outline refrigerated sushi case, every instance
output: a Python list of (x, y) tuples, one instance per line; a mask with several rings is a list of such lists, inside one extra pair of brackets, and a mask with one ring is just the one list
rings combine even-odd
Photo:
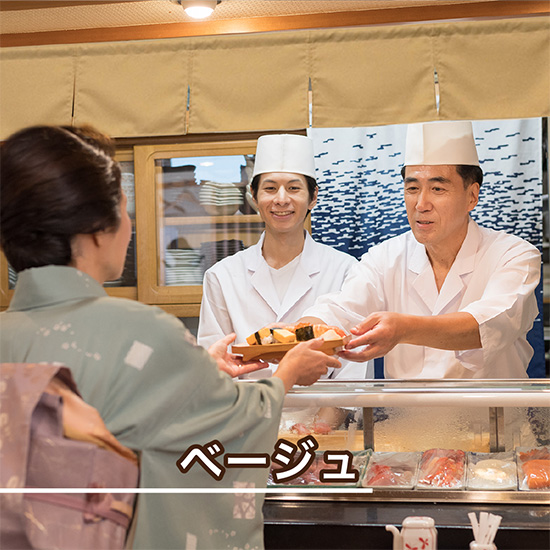
[[(467, 458), (486, 453), (504, 453), (514, 455), (522, 450), (550, 448), (550, 379), (520, 379), (516, 380), (322, 380), (309, 387), (295, 387), (287, 395), (278, 437), (296, 444), (304, 435), (304, 427), (313, 426), (313, 420), (320, 408), (339, 408), (345, 421), (329, 433), (312, 433), (319, 445), (319, 450), (348, 450), (355, 454), (369, 450), (371, 458), (382, 453), (421, 453), (431, 449), (461, 450)], [(312, 485), (268, 487), (264, 509), (266, 532), (266, 548), (294, 548), (302, 539), (319, 548), (391, 548), (391, 539), (384, 529), (386, 523), (399, 525), (407, 515), (425, 515), (434, 517), (440, 534), (440, 548), (467, 548), (472, 532), (466, 512), (490, 511), (503, 516), (499, 548), (546, 548), (550, 537), (550, 489), (526, 490), (520, 483), (514, 488), (471, 489), (466, 481), (457, 489), (407, 487), (370, 487), (365, 482), (365, 468), (362, 479), (354, 489)], [(296, 425), (303, 427), (296, 433)], [(365, 544), (365, 536), (372, 542)]]
[[(321, 408), (339, 408), (345, 419), (340, 426), (329, 433), (315, 433), (313, 426), (311, 433), (319, 445), (319, 450), (348, 450), (354, 452), (369, 449), (374, 453), (421, 453), (430, 449), (462, 450), (470, 458), (477, 453), (508, 453), (548, 446), (550, 442), (550, 381), (545, 379), (519, 379), (515, 380), (375, 380), (368, 381), (334, 380), (322, 380), (309, 387), (295, 387), (287, 394), (278, 437), (296, 443), (306, 432), (295, 433), (297, 423), (303, 427), (312, 426), (315, 415)], [(419, 501), (534, 502), (550, 502), (550, 490), (513, 490), (468, 490), (465, 482), (459, 489), (407, 490), (374, 488), (372, 492), (358, 493), (345, 497), (356, 500), (401, 500), (405, 497)], [(325, 498), (316, 486), (312, 494), (301, 493), (294, 498)]]

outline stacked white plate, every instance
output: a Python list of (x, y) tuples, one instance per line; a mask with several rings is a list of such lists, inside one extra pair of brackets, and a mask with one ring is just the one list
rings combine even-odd
[(202, 284), (203, 276), (203, 267), (201, 263), (202, 256), (200, 251), (196, 251), (191, 249), (167, 249), (165, 252), (165, 285), (198, 285)]
[(169, 217), (172, 216), (205, 216), (206, 212), (200, 203), (199, 196), (200, 189), (198, 185), (179, 186), (174, 185), (164, 187), (163, 190), (164, 215)]
[(199, 196), (200, 203), (207, 212), (211, 215), (231, 215), (235, 213), (243, 203), (243, 196), (241, 190), (234, 183), (218, 183), (209, 181), (201, 182)]

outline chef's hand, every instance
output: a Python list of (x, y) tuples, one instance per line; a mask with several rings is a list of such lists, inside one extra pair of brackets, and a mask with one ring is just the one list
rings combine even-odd
[(214, 343), (208, 350), (209, 354), (213, 357), (217, 364), (219, 369), (229, 374), (230, 376), (235, 377), (260, 370), (269, 366), (269, 364), (263, 361), (248, 361), (244, 362), (240, 356), (233, 354), (229, 352), (229, 347), (235, 340), (236, 334), (232, 333)]
[(282, 379), (285, 385), (286, 392), (295, 384), (302, 385), (310, 385), (317, 381), (322, 375), (327, 373), (329, 368), (341, 368), (341, 363), (337, 358), (326, 354), (319, 350), (324, 342), (322, 338), (316, 338), (300, 343), (285, 354), (281, 360), (278, 368), (274, 375)]
[[(403, 332), (403, 327), (406, 317), (400, 314), (391, 312), (377, 312), (370, 315), (349, 331), (357, 337), (349, 341), (345, 347), (345, 350), (338, 354), (342, 359), (358, 362), (363, 362), (375, 358), (383, 357), (400, 342), (400, 336)], [(362, 347), (363, 349), (356, 351), (351, 351)]]

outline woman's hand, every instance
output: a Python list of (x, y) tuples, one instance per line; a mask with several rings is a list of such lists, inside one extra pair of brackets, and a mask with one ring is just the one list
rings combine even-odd
[(325, 341), (321, 338), (316, 338), (300, 343), (285, 354), (281, 360), (278, 368), (274, 375), (282, 379), (285, 385), (286, 392), (295, 384), (302, 385), (310, 385), (317, 381), (322, 375), (327, 373), (329, 368), (341, 368), (341, 363), (337, 358), (326, 354), (319, 350)]
[(209, 353), (216, 362), (220, 370), (229, 374), (230, 376), (235, 377), (260, 370), (269, 366), (269, 364), (263, 361), (248, 361), (244, 362), (239, 356), (229, 352), (229, 347), (235, 340), (237, 334), (233, 333), (213, 343), (208, 350)]

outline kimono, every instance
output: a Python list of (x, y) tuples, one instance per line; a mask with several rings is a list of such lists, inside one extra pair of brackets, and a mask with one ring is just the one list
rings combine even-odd
[[(220, 370), (205, 350), (197, 346), (192, 336), (179, 320), (159, 309), (130, 300), (109, 297), (98, 282), (73, 267), (48, 266), (21, 271), (9, 309), (1, 315), (0, 358), (1, 362), (56, 363), (69, 367), (84, 400), (99, 411), (107, 427), (121, 443), (140, 454), (140, 486), (144, 488), (175, 489), (207, 489), (198, 492), (173, 494), (149, 493), (139, 495), (134, 549), (168, 548), (205, 549), (263, 548), (263, 494), (232, 492), (240, 488), (264, 488), (269, 468), (224, 468), (223, 454), (257, 453), (272, 454), (276, 440), (285, 387), (280, 379), (272, 378), (253, 383), (237, 383)], [(179, 470), (178, 461), (193, 446), (202, 449), (203, 455), (226, 471), (217, 482), (204, 461), (197, 460), (185, 474)], [(207, 493), (208, 489), (229, 489), (227, 493)]]
[(442, 286), (438, 292), (433, 271), (424, 246), (416, 241), (411, 231), (374, 246), (365, 254), (346, 280), (341, 292), (322, 297), (303, 315), (319, 317), (329, 324), (337, 324), (346, 328), (352, 327), (373, 312), (386, 311), (424, 316), (467, 311), (475, 318), (479, 325), (482, 349), (452, 351), (398, 343), (384, 358), (385, 376), (389, 378), (420, 378), (429, 379), (452, 378), (524, 378), (533, 351), (526, 337), (538, 313), (535, 291), (540, 279), (540, 254), (536, 248), (522, 239), (502, 232), (480, 227), (470, 218), (466, 237)]

